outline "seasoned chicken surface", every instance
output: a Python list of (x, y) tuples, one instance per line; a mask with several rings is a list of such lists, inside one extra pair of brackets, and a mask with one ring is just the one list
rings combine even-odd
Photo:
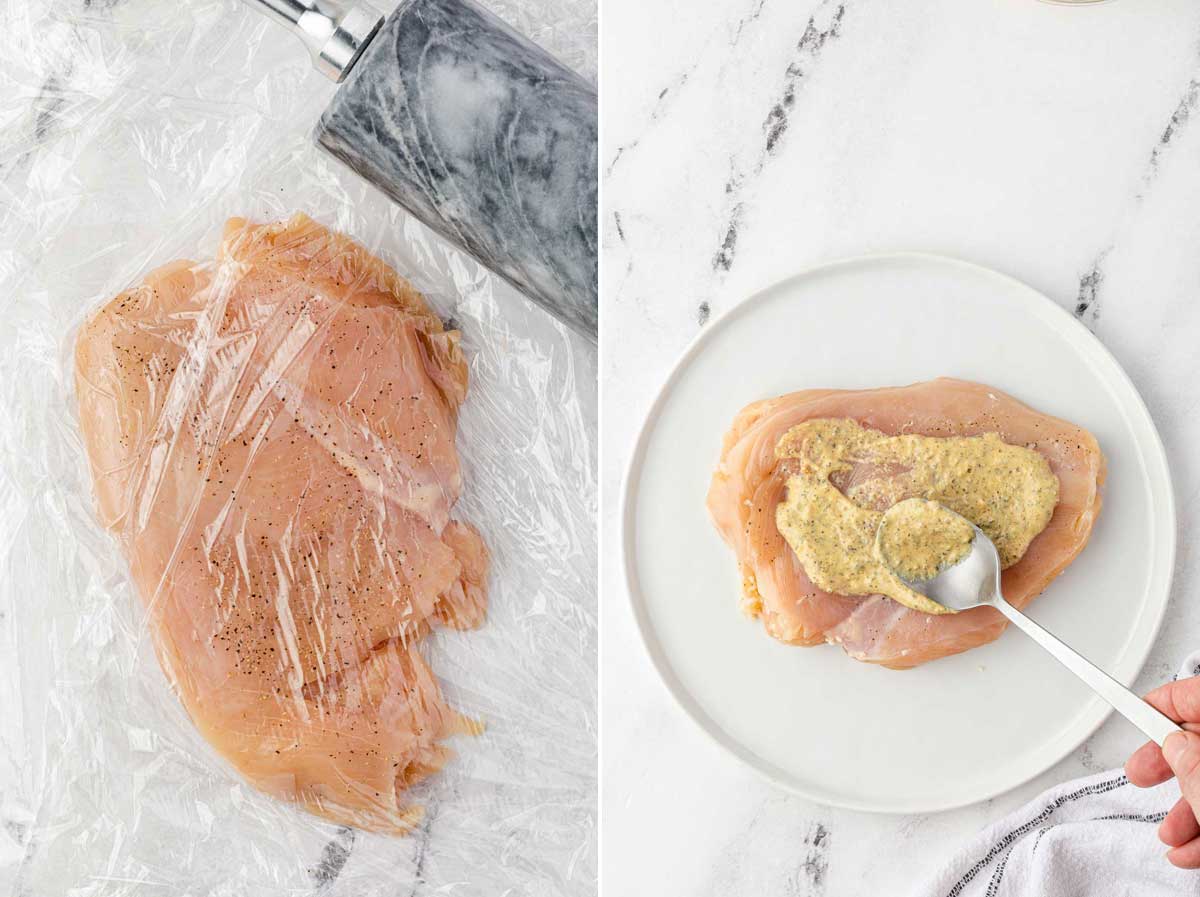
[(450, 753), (443, 739), (479, 728), (447, 706), (418, 645), (432, 625), (473, 628), (485, 618), (488, 554), (477, 531), (450, 516), (463, 484), (455, 444), (457, 412), (467, 393), (467, 369), (456, 332), (449, 332), (404, 279), (357, 244), (299, 215), (286, 223), (259, 225), (232, 219), (214, 264), (168, 264), (100, 309), (83, 327), (76, 344), (76, 384), (80, 418), (101, 520), (120, 542), (145, 605), (163, 668), (200, 731), (254, 786), (332, 820), (376, 831), (404, 832), (420, 815), (402, 796), (407, 787), (440, 768)]

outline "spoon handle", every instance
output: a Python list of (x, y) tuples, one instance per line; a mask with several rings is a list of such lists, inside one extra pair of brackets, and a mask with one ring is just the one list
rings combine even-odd
[(1008, 603), (1002, 597), (994, 605), (1010, 620), (1089, 686), (1114, 708), (1160, 746), (1168, 735), (1181, 730), (1178, 725), (1153, 707)]

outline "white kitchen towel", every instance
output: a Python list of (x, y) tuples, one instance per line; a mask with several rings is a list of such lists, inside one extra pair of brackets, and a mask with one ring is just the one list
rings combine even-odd
[[(1119, 769), (1057, 786), (980, 833), (954, 856), (932, 881), (917, 890), (913, 897), (1177, 897), (1200, 894), (1200, 872), (1175, 868), (1164, 857), (1168, 848), (1157, 839), (1157, 827), (1181, 794), (1174, 779), (1150, 789), (1136, 788)], [(1188, 657), (1178, 677), (1200, 676), (1200, 650)]]

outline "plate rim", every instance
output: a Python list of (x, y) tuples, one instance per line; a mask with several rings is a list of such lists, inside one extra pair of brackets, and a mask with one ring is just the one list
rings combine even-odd
[(986, 266), (953, 256), (921, 251), (883, 251), (839, 258), (807, 266), (790, 275), (757, 289), (718, 315), (683, 349), (654, 395), (636, 431), (621, 480), (618, 515), (621, 566), (628, 606), (633, 614), (638, 637), (660, 681), (675, 705), (707, 738), (773, 786), (822, 805), (882, 815), (904, 815), (938, 813), (978, 804), (1021, 787), (1061, 762), (1102, 726), (1114, 710), (1101, 700), (1059, 746), (1050, 750), (1051, 759), (1030, 764), (1030, 769), (1007, 784), (1000, 784), (971, 797), (884, 805), (815, 793), (774, 767), (721, 729), (681, 684), (653, 640), (636, 570), (633, 522), (637, 485), (644, 462), (649, 435), (669, 394), (683, 371), (723, 327), (779, 290), (800, 281), (839, 269), (874, 263), (914, 261), (958, 267), (1020, 289), (1066, 323), (1111, 368), (1133, 398), (1133, 411), (1141, 414), (1147, 427), (1153, 457), (1147, 458), (1140, 440), (1135, 443), (1152, 484), (1158, 466), (1165, 499), (1164, 519), (1168, 521), (1165, 536), (1163, 598), (1141, 646), (1128, 655), (1134, 660), (1127, 674), (1115, 677), (1128, 688), (1141, 672), (1159, 636), (1170, 600), (1177, 558), (1178, 523), (1174, 480), (1161, 434), (1139, 390), (1115, 355), (1090, 329), (1047, 295), (1019, 278)]

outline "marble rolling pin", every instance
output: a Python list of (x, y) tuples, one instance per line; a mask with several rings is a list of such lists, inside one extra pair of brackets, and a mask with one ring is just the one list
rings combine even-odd
[(597, 106), (595, 90), (582, 78), (470, 0), (403, 0), (388, 19), (366, 4), (311, 0), (244, 0), (297, 32), (311, 51), (316, 68), (343, 85), (321, 119), (315, 136), (319, 144), (425, 223), (571, 326), (595, 339), (597, 326)]

